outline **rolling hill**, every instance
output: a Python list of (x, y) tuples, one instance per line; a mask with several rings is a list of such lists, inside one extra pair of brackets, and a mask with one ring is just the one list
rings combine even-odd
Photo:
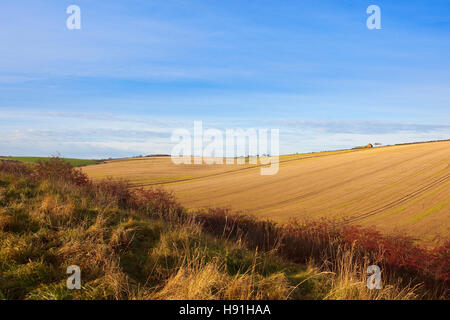
[(365, 226), (374, 226), (382, 232), (409, 234), (425, 242), (439, 241), (441, 236), (447, 236), (450, 231), (450, 141), (410, 144), (359, 150), (352, 150), (285, 156), (280, 157), (280, 171), (274, 176), (261, 176), (256, 165), (174, 165), (169, 157), (161, 157), (117, 160), (82, 168), (93, 179), (111, 177), (128, 179), (136, 186), (160, 186), (173, 191), (181, 203), (188, 208), (202, 208), (225, 207), (286, 223), (290, 218), (330, 218), (341, 224), (359, 224)]

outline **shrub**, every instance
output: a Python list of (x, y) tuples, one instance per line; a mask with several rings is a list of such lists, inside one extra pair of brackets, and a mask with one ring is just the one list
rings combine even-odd
[[(280, 255), (292, 261), (299, 263), (305, 263), (312, 259), (319, 263), (333, 263), (337, 258), (337, 252), (343, 249), (352, 251), (356, 260), (362, 266), (368, 261), (381, 267), (386, 278), (403, 280), (404, 285), (411, 283), (424, 285), (425, 291), (432, 292), (436, 296), (448, 295), (450, 283), (450, 241), (446, 241), (442, 245), (432, 248), (428, 248), (414, 243), (414, 239), (406, 236), (392, 235), (383, 235), (373, 228), (364, 228), (357, 226), (338, 227), (333, 221), (327, 220), (304, 221), (292, 220), (286, 225), (281, 226), (269, 221), (261, 221), (254, 217), (245, 215), (233, 214), (224, 209), (212, 209), (205, 212), (201, 212), (198, 217), (207, 231), (216, 235), (224, 234), (229, 239), (245, 241), (250, 247), (267, 251), (274, 250)], [(335, 271), (332, 266), (328, 270)]]
[(79, 169), (73, 168), (71, 164), (58, 157), (54, 157), (44, 161), (42, 160), (38, 160), (37, 165), (34, 170), (33, 176), (38, 179), (45, 179), (54, 180), (72, 183), (78, 186), (85, 186), (91, 183), (90, 181), (86, 174), (85, 174)]
[(15, 176), (26, 176), (30, 175), (33, 171), (31, 166), (30, 165), (26, 165), (18, 161), (10, 160), (0, 160), (0, 172), (6, 173), (7, 174), (11, 174)]

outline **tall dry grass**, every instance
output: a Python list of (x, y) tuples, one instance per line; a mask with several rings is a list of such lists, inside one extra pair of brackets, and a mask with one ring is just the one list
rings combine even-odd
[[(261, 221), (252, 216), (233, 214), (225, 209), (212, 209), (198, 213), (196, 218), (202, 222), (206, 231), (216, 235), (220, 235), (230, 240), (236, 240), (245, 242), (247, 246), (269, 252), (273, 252), (291, 261), (298, 263), (306, 263), (312, 260), (317, 265), (321, 266), (320, 270), (336, 275), (342, 279), (352, 279), (363, 286), (363, 279), (367, 277), (366, 271), (368, 265), (377, 265), (381, 268), (386, 288), (390, 288), (391, 294), (395, 291), (392, 287), (400, 288), (399, 296), (436, 299), (444, 299), (448, 297), (450, 285), (450, 240), (434, 248), (428, 248), (414, 243), (414, 239), (404, 236), (385, 236), (373, 229), (354, 226), (340, 227), (331, 221), (325, 220), (315, 220), (305, 221), (293, 220), (286, 225), (278, 225), (271, 221)], [(375, 296), (387, 296), (381, 291), (369, 291), (363, 298)], [(351, 257), (346, 263), (342, 256)], [(343, 263), (337, 265), (338, 260)]]

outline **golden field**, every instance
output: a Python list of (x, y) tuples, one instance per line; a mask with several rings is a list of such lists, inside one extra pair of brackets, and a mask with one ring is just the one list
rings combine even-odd
[(160, 187), (174, 191), (179, 201), (188, 208), (228, 207), (234, 210), (284, 222), (292, 218), (324, 218), (336, 219), (338, 223), (372, 226), (383, 232), (398, 232), (412, 236), (424, 242), (439, 242), (440, 236), (448, 236), (450, 232), (450, 141), (435, 142), (341, 151), (281, 156), (278, 174), (270, 176), (260, 176), (260, 167), (253, 165), (174, 165), (169, 157), (155, 157), (112, 160), (102, 164), (84, 167), (82, 170), (95, 180), (110, 177), (127, 179), (135, 186)]

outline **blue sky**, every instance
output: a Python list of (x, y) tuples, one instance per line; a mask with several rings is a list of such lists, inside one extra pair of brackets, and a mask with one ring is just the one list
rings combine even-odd
[[(251, 127), (280, 128), (281, 153), (314, 151), (344, 148), (371, 142), (393, 143), (450, 138), (450, 1), (320, 1), (249, 1), (128, 0), (90, 1), (86, 0), (20, 1), (1, 0), (0, 9), (0, 155), (49, 155), (58, 153), (73, 157), (113, 157), (155, 153), (171, 153), (170, 134), (176, 128), (192, 128), (194, 120), (203, 120), (205, 126), (220, 128)], [(66, 29), (66, 7), (75, 3), (81, 8), (82, 30)], [(381, 7), (381, 30), (368, 30), (366, 9), (371, 3)]]

